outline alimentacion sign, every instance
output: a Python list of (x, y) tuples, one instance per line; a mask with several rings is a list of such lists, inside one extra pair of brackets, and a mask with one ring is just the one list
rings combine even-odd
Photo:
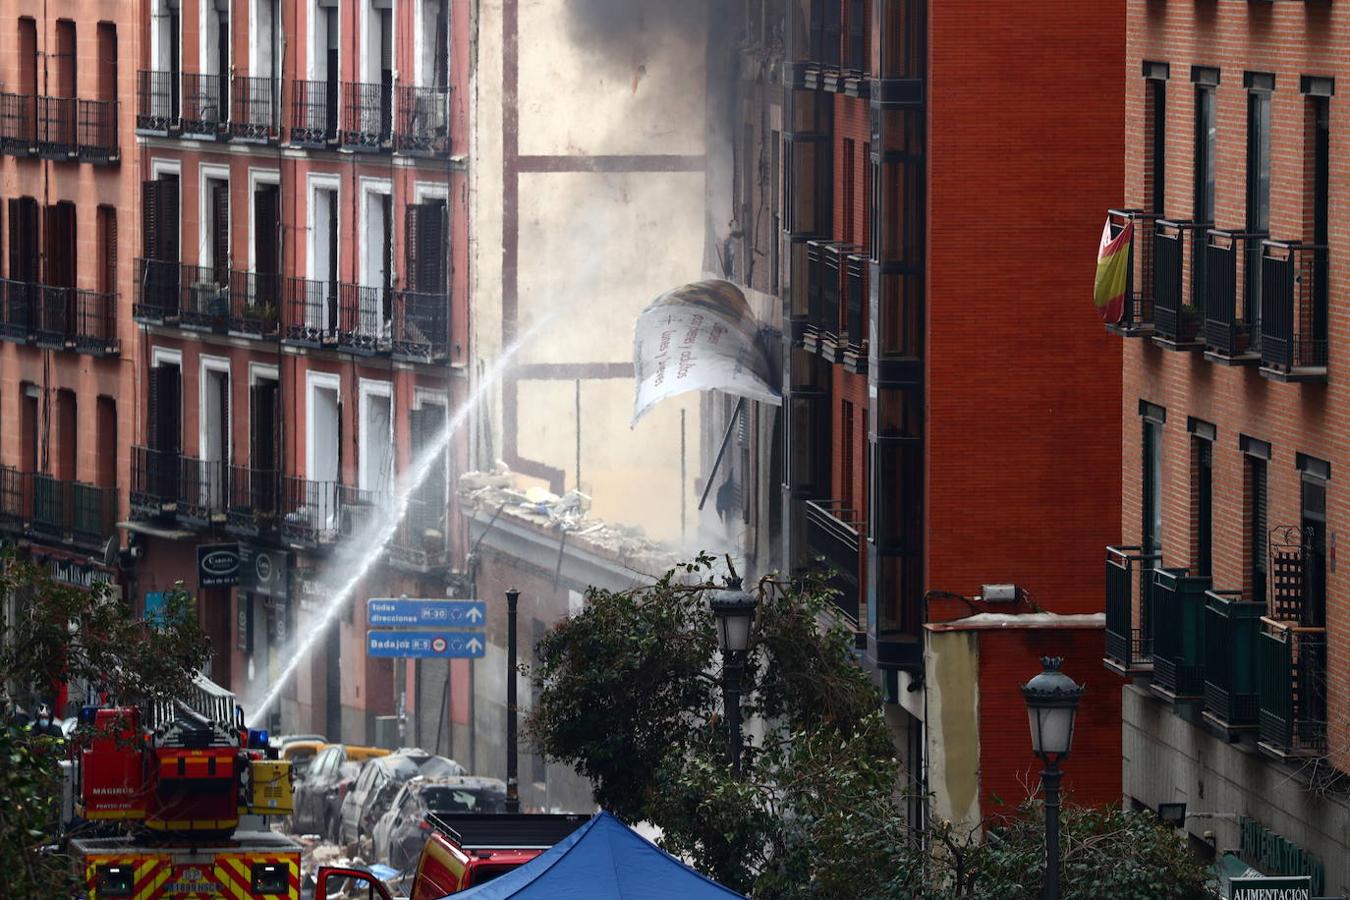
[(1310, 900), (1313, 896), (1310, 876), (1296, 876), (1292, 877), (1271, 877), (1235, 878), (1231, 880), (1229, 900)]

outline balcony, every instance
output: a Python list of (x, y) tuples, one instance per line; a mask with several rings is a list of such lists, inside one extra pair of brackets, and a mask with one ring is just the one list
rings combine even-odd
[(1204, 628), (1206, 659), (1204, 681), (1204, 720), (1230, 739), (1234, 738), (1239, 732), (1256, 728), (1259, 717), (1258, 643), (1265, 603), (1244, 601), (1240, 591), (1211, 590), (1206, 594)]
[(154, 71), (142, 70), (138, 72), (136, 130), (139, 134), (165, 136), (177, 132), (180, 126), (180, 104), (179, 89), (180, 73), (173, 71)]
[(1153, 243), (1154, 247), (1154, 326), (1153, 339), (1156, 344), (1172, 350), (1199, 350), (1204, 345), (1198, 340), (1200, 320), (1197, 299), (1204, 297), (1204, 238), (1209, 228), (1208, 223), (1178, 222), (1160, 219), (1155, 222)]
[(1255, 295), (1254, 280), (1259, 268), (1256, 261), (1265, 234), (1235, 232), (1212, 228), (1208, 233), (1205, 252), (1204, 329), (1205, 359), (1223, 365), (1248, 365), (1259, 361), (1260, 331), (1251, 300)]
[(227, 138), (229, 134), (227, 127), (229, 116), (229, 75), (185, 73), (181, 76), (182, 90), (182, 104), (180, 120), (181, 134), (185, 137), (212, 140)]
[(1150, 625), (1152, 637), (1153, 665), (1152, 690), (1170, 702), (1195, 702), (1203, 699), (1205, 671), (1204, 616), (1206, 593), (1211, 587), (1209, 576), (1190, 576), (1185, 569), (1157, 568), (1155, 572), (1151, 595)]
[(175, 261), (143, 259), (137, 258), (136, 263), (136, 292), (133, 307), (133, 319), (139, 323), (150, 325), (162, 325), (177, 322), (179, 314), (180, 290), (180, 263)]
[(263, 470), (240, 466), (230, 466), (228, 476), (228, 504), (225, 523), (226, 531), (245, 537), (255, 537), (272, 532), (277, 526), (281, 495), (281, 482), (279, 473), (274, 470)]
[(1136, 210), (1111, 209), (1107, 212), (1111, 236), (1116, 237), (1132, 222), (1133, 230), (1128, 252), (1129, 256), (1124, 303), (1120, 321), (1106, 325), (1109, 331), (1127, 337), (1140, 337), (1152, 334), (1154, 325), (1153, 295), (1153, 282), (1155, 271), (1153, 260), (1154, 245), (1153, 234), (1157, 215)]
[(90, 550), (100, 548), (116, 535), (117, 505), (117, 492), (115, 487), (101, 487), (74, 481), (66, 481), (45, 475), (32, 475), (31, 480), (31, 513), (30, 530), (35, 537), (74, 544)]
[(74, 348), (73, 329), (75, 317), (74, 312), (74, 290), (70, 288), (33, 284), (29, 286), (32, 306), (34, 344), (45, 349), (62, 350)]
[(228, 332), (232, 335), (260, 340), (276, 341), (280, 333), (280, 311), (282, 295), (280, 274), (231, 271), (230, 275)]
[(391, 350), (394, 357), (408, 361), (432, 364), (446, 362), (449, 354), (449, 295), (444, 293), (432, 294), (408, 291), (397, 291), (394, 295)]
[(1265, 619), (1266, 628), (1259, 636), (1260, 705), (1259, 716), (1259, 736), (1261, 750), (1280, 758), (1314, 756), (1324, 756), (1327, 751), (1328, 686), (1327, 681), (1327, 639), (1325, 629), (1301, 627), (1293, 624)]
[(869, 262), (864, 256), (852, 254), (845, 257), (844, 316), (845, 329), (841, 337), (845, 345), (844, 361), (849, 370), (860, 374), (866, 372), (868, 352), (867, 339), (867, 326), (869, 310), (868, 282)]
[(444, 156), (449, 154), (451, 148), (450, 131), (449, 91), (445, 88), (430, 88), (403, 86), (398, 88), (397, 119), (394, 130), (394, 146), (398, 152), (410, 155), (433, 156)]
[(220, 461), (211, 461), (184, 456), (180, 460), (181, 470), (179, 483), (180, 491), (177, 508), (177, 516), (180, 523), (199, 528), (212, 528), (226, 524), (229, 494), (227, 477), (229, 468)]
[(1111, 547), (1106, 549), (1106, 619), (1104, 664), (1109, 669), (1125, 677), (1150, 673), (1153, 669), (1152, 638), (1150, 618), (1152, 600), (1153, 572), (1162, 562), (1161, 554), (1145, 553), (1138, 546)]
[(275, 143), (280, 137), (280, 81), (269, 77), (234, 75), (231, 89), (231, 109), (229, 133), (233, 139), (250, 142)]
[(321, 149), (329, 147), (338, 141), (338, 106), (337, 83), (326, 81), (297, 81), (292, 84), (290, 142), (298, 146)]
[(30, 473), (24, 473), (11, 466), (0, 466), (0, 528), (10, 532), (24, 532), (32, 520), (34, 499), (32, 477)]
[(860, 650), (866, 647), (866, 633), (860, 622), (860, 581), (859, 577), (861, 540), (860, 529), (863, 524), (856, 511), (840, 500), (807, 500), (805, 504), (805, 543), (811, 566), (828, 574), (827, 586), (834, 592), (831, 599), (835, 609), (856, 636), (856, 645)]
[(340, 350), (361, 355), (389, 352), (392, 346), (392, 304), (393, 292), (380, 287), (371, 287), (339, 282), (317, 281), (291, 277), (286, 284), (287, 326), (286, 342), (293, 345)]
[(171, 517), (177, 512), (180, 495), (181, 459), (179, 453), (162, 451), (141, 446), (132, 446), (132, 477), (130, 501), (133, 518), (149, 519)]
[(37, 106), (37, 148), (39, 157), (54, 160), (73, 160), (77, 158), (77, 101), (73, 98), (39, 96), (36, 100)]
[(0, 93), (0, 152), (16, 156), (28, 156), (37, 153), (36, 98), (32, 95), (8, 93)]
[(77, 100), (77, 156), (80, 161), (95, 164), (112, 164), (120, 161), (118, 122), (119, 105), (116, 101), (94, 100)]
[(280, 531), (283, 539), (294, 545), (306, 548), (328, 548), (342, 538), (359, 531), (387, 501), (384, 495), (329, 481), (320, 482), (292, 476), (282, 478), (281, 516)]
[(178, 314), (179, 323), (182, 328), (201, 332), (222, 333), (226, 331), (231, 312), (230, 271), (222, 267), (206, 267), (183, 264), (179, 271), (179, 283), (181, 287)]
[(393, 84), (344, 82), (342, 86), (342, 114), (341, 145), (346, 148), (361, 151), (380, 151), (391, 147), (393, 136)]
[(1278, 381), (1295, 382), (1326, 381), (1328, 363), (1327, 250), (1325, 246), (1280, 242), (1268, 240), (1263, 243), (1261, 270), (1261, 373)]
[(404, 516), (399, 523), (388, 545), (391, 562), (405, 569), (420, 573), (426, 573), (449, 564), (447, 537), (447, 505), (443, 497), (440, 501), (410, 499)]
[(32, 284), (0, 278), (0, 339), (25, 345), (34, 337), (33, 296), (34, 292)]

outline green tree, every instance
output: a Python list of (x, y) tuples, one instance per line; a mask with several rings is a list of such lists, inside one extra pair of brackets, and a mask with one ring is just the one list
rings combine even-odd
[(151, 701), (179, 696), (209, 656), (209, 643), (197, 622), (193, 600), (179, 589), (169, 592), (162, 612), (154, 627), (134, 618), (109, 585), (100, 584), (87, 591), (55, 582), (43, 567), (11, 554), (0, 555), (0, 592), (8, 611), (0, 621), (0, 682), (6, 697), (0, 740), (0, 865), (7, 895), (21, 897), (70, 896), (71, 861), (53, 848), (62, 790), (59, 761), (65, 749), (51, 738), (37, 737), (15, 723), (11, 707), (21, 704), (31, 712), (36, 701), (51, 699), (58, 683), (87, 684), (122, 702)]

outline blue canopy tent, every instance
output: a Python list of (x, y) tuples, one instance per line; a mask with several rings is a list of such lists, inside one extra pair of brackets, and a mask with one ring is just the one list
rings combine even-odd
[(451, 896), (450, 900), (624, 900), (726, 900), (743, 896), (705, 877), (640, 836), (607, 812), (601, 812), (563, 841), (529, 863), (483, 885)]

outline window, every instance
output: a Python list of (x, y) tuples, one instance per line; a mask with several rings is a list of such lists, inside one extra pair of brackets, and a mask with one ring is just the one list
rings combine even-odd
[(841, 488), (840, 496), (845, 510), (852, 510), (854, 498), (855, 452), (854, 404), (844, 399), (841, 403), (841, 441), (842, 445)]
[(179, 179), (177, 174), (163, 172), (155, 179), (143, 183), (142, 213), (143, 223), (143, 256), (147, 259), (180, 262), (179, 229)]
[(362, 382), (360, 392), (361, 420), (358, 434), (360, 442), (359, 455), (359, 489), (387, 495), (392, 490), (394, 465), (392, 397), (391, 386), (389, 382)]
[(1217, 138), (1215, 92), (1218, 76), (1217, 70), (1196, 71), (1193, 76), (1196, 80), (1195, 93), (1195, 184), (1194, 215), (1195, 221), (1213, 224), (1215, 220), (1215, 183)]
[(1191, 575), (1208, 576), (1212, 573), (1213, 494), (1213, 442), (1215, 434), (1214, 426), (1192, 419), (1189, 425), (1191, 433), (1191, 499), (1192, 509), (1191, 522), (1192, 534)]
[(147, 438), (150, 448), (164, 454), (177, 455), (181, 448), (181, 372), (179, 363), (161, 360), (152, 367), (148, 384), (148, 408), (147, 412), (148, 430)]
[(35, 96), (38, 92), (38, 64), (37, 33), (35, 20), (30, 17), (20, 17), (18, 24), (18, 57), (20, 62), (17, 86), (17, 93), (28, 96)]
[(96, 437), (97, 453), (95, 483), (100, 487), (115, 488), (117, 484), (117, 434), (118, 426), (116, 400), (112, 396), (99, 395), (96, 402)]
[(782, 148), (780, 132), (775, 130), (771, 132), (770, 181), (770, 210), (772, 218), (771, 273), (771, 293), (776, 296), (780, 289), (780, 250), (782, 219), (781, 203), (782, 189), (782, 173), (781, 158)]
[(278, 462), (279, 440), (278, 417), (277, 413), (279, 389), (277, 379), (258, 376), (250, 388), (250, 467), (267, 473), (276, 470)]
[(38, 202), (30, 196), (8, 199), (9, 244), (8, 249), (8, 278), (14, 282), (35, 283), (39, 278), (39, 248), (38, 244), (39, 226)]
[(203, 268), (214, 270), (214, 281), (218, 284), (227, 283), (230, 263), (230, 184), (228, 180), (215, 178), (206, 178), (203, 195), (209, 207), (204, 212), (202, 229), (201, 264)]
[(26, 382), (21, 384), (21, 452), (20, 469), (25, 472), (38, 472), (41, 447), (39, 428), (39, 392), (37, 386), (31, 383)]
[(47, 285), (71, 288), (75, 287), (76, 212), (74, 203), (62, 201), (46, 207), (45, 224), (45, 253), (42, 259), (45, 263), (44, 281)]
[(845, 138), (842, 143), (842, 188), (843, 192), (842, 203), (842, 227), (841, 232), (844, 243), (852, 244), (854, 240), (854, 218), (856, 205), (855, 190), (855, 142), (851, 139)]
[(1304, 570), (1303, 574), (1302, 625), (1320, 628), (1326, 624), (1326, 604), (1327, 484), (1330, 473), (1330, 463), (1299, 454), (1298, 459), (1301, 476), (1301, 525), (1303, 536)]
[(1144, 554), (1156, 554), (1162, 551), (1162, 430), (1166, 412), (1159, 407), (1141, 402), (1143, 416), (1142, 469), (1142, 526), (1141, 549)]
[[(1270, 192), (1271, 92), (1274, 85), (1274, 76), (1258, 73), (1246, 73), (1248, 89), (1247, 168), (1247, 232), (1266, 236), (1269, 232)], [(1261, 315), (1262, 269), (1262, 253), (1259, 241), (1250, 241), (1244, 314), (1246, 321), (1251, 322), (1254, 330), (1259, 330)]]
[(1143, 63), (1146, 82), (1145, 111), (1146, 120), (1145, 173), (1145, 191), (1150, 203), (1149, 211), (1161, 216), (1165, 211), (1166, 152), (1166, 83), (1169, 73), (1169, 66), (1164, 63), (1147, 62)]
[(97, 208), (97, 227), (98, 255), (97, 290), (101, 293), (114, 293), (117, 289), (117, 211), (114, 206), (102, 205)]
[(1248, 600), (1265, 603), (1267, 588), (1267, 535), (1268, 531), (1267, 500), (1267, 468), (1271, 445), (1242, 435), (1240, 439), (1240, 449), (1244, 455), (1244, 555), (1246, 563), (1246, 580), (1245, 589)]
[(1324, 246), (1328, 243), (1329, 220), (1329, 153), (1330, 147), (1329, 124), (1329, 98), (1325, 96), (1308, 96), (1307, 109), (1310, 153), (1308, 163), (1309, 193), (1312, 197), (1310, 230), (1313, 243)]
[(445, 199), (436, 199), (424, 203), (408, 205), (405, 210), (405, 274), (408, 290), (419, 293), (442, 294), (447, 292), (448, 225)]
[(48, 85), (48, 93), (53, 96), (64, 98), (74, 98), (77, 93), (76, 25), (73, 20), (61, 19), (56, 22), (55, 44), (56, 48), (55, 59), (48, 61), (55, 66), (55, 85)]
[(77, 477), (78, 431), (78, 407), (75, 393), (67, 389), (61, 389), (56, 392), (56, 454), (51, 466), (50, 474), (63, 481), (74, 481)]
[(340, 480), (341, 432), (341, 405), (339, 397), (340, 383), (337, 377), (311, 372), (309, 378), (307, 452), (307, 477), (310, 481), (335, 483)]

